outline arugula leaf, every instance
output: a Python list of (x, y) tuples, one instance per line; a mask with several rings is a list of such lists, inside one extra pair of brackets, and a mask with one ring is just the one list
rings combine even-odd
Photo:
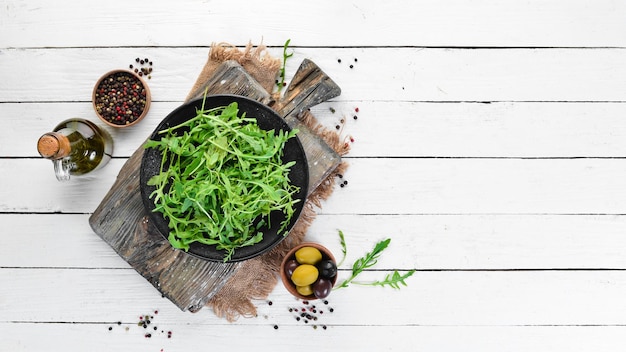
[[(352, 284), (371, 286), (389, 286), (395, 289), (400, 289), (400, 285), (407, 286), (405, 280), (414, 274), (416, 270), (409, 270), (402, 276), (397, 270), (390, 274), (386, 275), (382, 281), (364, 282), (353, 281), (357, 276), (367, 269), (376, 265), (383, 251), (389, 246), (391, 239), (387, 237), (387, 239), (377, 242), (372, 251), (367, 253), (362, 257), (357, 259), (352, 265), (351, 274), (349, 278), (342, 281), (340, 284), (336, 285), (334, 289), (338, 289), (347, 287)], [(343, 232), (339, 229), (339, 235), (342, 249), (343, 257), (338, 266), (342, 264), (345, 258), (347, 251), (345, 239)]]
[(338, 234), (339, 234), (342, 256), (341, 260), (337, 263), (337, 267), (341, 266), (345, 260), (347, 255), (347, 246), (345, 240), (344, 233), (340, 230), (338, 230)]
[(283, 61), (282, 66), (279, 72), (280, 81), (278, 83), (277, 81), (278, 91), (279, 92), (282, 90), (285, 85), (285, 75), (286, 65), (287, 59), (293, 56), (293, 52), (291, 53), (287, 53), (287, 50), (290, 43), (290, 39), (288, 39), (285, 43), (283, 49)]
[(385, 276), (385, 278), (381, 281), (365, 282), (358, 282), (354, 281), (353, 283), (355, 284), (373, 286), (389, 286), (395, 289), (400, 289), (400, 285), (407, 286), (405, 280), (414, 274), (416, 270), (411, 270), (407, 271), (403, 276), (397, 270), (392, 273)]

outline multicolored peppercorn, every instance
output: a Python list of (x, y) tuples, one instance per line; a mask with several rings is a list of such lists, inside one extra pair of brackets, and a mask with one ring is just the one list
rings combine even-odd
[(107, 121), (113, 124), (120, 125), (127, 125), (132, 123), (138, 119), (143, 113), (147, 103), (147, 91), (140, 79), (130, 72), (121, 71), (117, 71), (101, 80), (95, 90), (94, 101), (95, 108), (98, 114)]

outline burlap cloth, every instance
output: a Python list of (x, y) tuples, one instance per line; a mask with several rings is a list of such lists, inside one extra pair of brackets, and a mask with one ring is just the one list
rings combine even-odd
[[(291, 248), (303, 242), (308, 228), (316, 216), (316, 209), (321, 208), (321, 202), (329, 197), (333, 191), (336, 183), (334, 181), (338, 174), (344, 174), (348, 164), (344, 161), (314, 190), (310, 193), (300, 217), (292, 229), (288, 237), (267, 253), (252, 259), (245, 261), (219, 292), (211, 298), (207, 304), (217, 316), (232, 322), (242, 316), (247, 317), (256, 317), (256, 307), (252, 300), (266, 299), (278, 282), (280, 265), (283, 258)], [(272, 57), (267, 51), (264, 45), (254, 46), (250, 44), (241, 49), (226, 43), (218, 43), (211, 46), (207, 61), (189, 94), (193, 92), (206, 83), (220, 64), (228, 60), (235, 60), (273, 96), (275, 101), (279, 101), (280, 93), (276, 88), (276, 82), (282, 63), (281, 59)], [(319, 124), (317, 120), (310, 111), (306, 111), (300, 117), (303, 122), (341, 156), (346, 155), (350, 148), (349, 143), (344, 143), (338, 131), (328, 129)]]

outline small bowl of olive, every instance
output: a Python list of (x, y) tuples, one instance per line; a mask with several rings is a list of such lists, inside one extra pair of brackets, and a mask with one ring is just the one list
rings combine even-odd
[(283, 284), (288, 291), (296, 297), (305, 300), (323, 299), (328, 296), (337, 280), (337, 268), (335, 259), (332, 253), (326, 248), (316, 243), (306, 242), (295, 247), (287, 253), (282, 262), (280, 273)]

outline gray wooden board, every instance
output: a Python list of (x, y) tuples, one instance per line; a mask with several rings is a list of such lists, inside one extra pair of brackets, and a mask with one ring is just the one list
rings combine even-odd
[[(91, 228), (141, 275), (167, 298), (183, 311), (197, 312), (221, 289), (240, 266), (242, 262), (228, 263), (206, 261), (172, 248), (169, 243), (148, 220), (148, 215), (143, 205), (139, 188), (139, 175), (144, 146), (140, 146), (123, 166), (115, 182), (89, 220)], [(324, 141), (301, 122), (293, 112), (301, 111), (338, 95), (340, 90), (314, 63), (308, 61), (301, 66), (295, 77), (309, 77), (309, 79), (294, 80), (289, 91), (300, 91), (311, 98), (292, 93), (279, 102), (279, 106), (289, 106), (289, 111), (282, 114), (290, 126), (300, 130), (299, 136), (305, 150), (310, 176), (309, 192), (317, 187), (328, 174), (340, 164), (341, 158)], [(205, 91), (209, 94), (236, 94), (246, 96), (267, 104), (270, 97), (251, 76), (236, 62), (228, 61), (220, 66), (206, 84), (196, 92), (203, 95)]]

